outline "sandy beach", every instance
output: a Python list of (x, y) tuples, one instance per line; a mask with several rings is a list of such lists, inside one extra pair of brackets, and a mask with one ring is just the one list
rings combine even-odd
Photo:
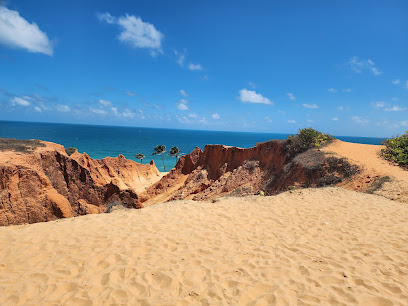
[(213, 202), (178, 201), (160, 204), (139, 210), (117, 210), (110, 214), (90, 215), (44, 223), (0, 228), (0, 305), (46, 305), (50, 304), (79, 305), (124, 304), (186, 305), (195, 304), (285, 305), (289, 304), (308, 305), (328, 304), (341, 305), (406, 305), (408, 298), (408, 205), (379, 197), (333, 187), (320, 189), (309, 189), (289, 191), (273, 197), (254, 196), (242, 198), (225, 197)]

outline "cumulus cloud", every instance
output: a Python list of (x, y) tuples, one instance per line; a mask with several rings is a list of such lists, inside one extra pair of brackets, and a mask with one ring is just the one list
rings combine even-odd
[(317, 109), (318, 107), (318, 105), (316, 104), (302, 104), (303, 107), (311, 109)]
[(392, 84), (397, 85), (399, 85), (401, 83), (400, 79), (394, 79), (396, 80), (392, 80)]
[(240, 96), (239, 97), (239, 98), (241, 102), (255, 103), (266, 104), (272, 105), (274, 103), (265, 97), (255, 91), (244, 89), (243, 89), (239, 91)]
[(387, 102), (381, 101), (375, 101), (377, 102), (373, 102), (372, 104), (374, 108), (383, 108), (387, 106)]
[(212, 113), (212, 119), (213, 119), (217, 120), (220, 119), (220, 115), (218, 113), (214, 113), (213, 115)]
[(11, 48), (20, 48), (35, 53), (41, 53), (52, 56), (53, 52), (53, 48), (52, 44), (48, 38), (47, 34), (41, 31), (36, 23), (31, 23), (22, 17), (20, 15), (17, 11), (10, 10), (0, 4), (0, 43)]
[(375, 65), (373, 61), (369, 59), (367, 60), (361, 60), (356, 56), (354, 56), (354, 57), (350, 59), (348, 63), (351, 69), (352, 70), (356, 73), (361, 73), (364, 71), (368, 71), (372, 73), (373, 75), (377, 76), (382, 74), (382, 73)]
[(374, 108), (380, 109), (384, 111), (391, 112), (395, 112), (404, 111), (408, 109), (406, 108), (404, 108), (397, 105), (390, 105), (386, 102), (382, 101), (375, 101), (377, 102), (373, 102), (372, 104)]
[(14, 106), (18, 105), (21, 106), (29, 106), (31, 103), (28, 101), (22, 98), (18, 97), (13, 97), (15, 98), (10, 99), (11, 104)]
[(134, 48), (139, 48), (150, 49), (152, 57), (158, 53), (162, 53), (162, 41), (164, 36), (161, 32), (156, 29), (154, 25), (144, 21), (140, 18), (132, 15), (127, 14), (118, 18), (109, 14), (106, 12), (97, 14), (98, 19), (103, 22), (116, 25), (122, 30), (118, 37), (119, 41), (127, 44)]
[(403, 111), (407, 110), (407, 108), (403, 108), (399, 106), (395, 105), (390, 107), (384, 108), (384, 111), (388, 111), (389, 113), (389, 111), (396, 112)]
[(97, 109), (90, 107), (89, 110), (94, 113), (97, 114), (101, 115), (105, 115), (109, 113), (105, 110), (99, 108)]
[(177, 105), (177, 108), (181, 110), (185, 111), (189, 110), (189, 108), (186, 104), (188, 103), (188, 100), (184, 99), (180, 99)]
[(333, 93), (337, 93), (335, 92), (339, 91), (333, 88), (329, 88), (328, 91), (328, 92)]
[(65, 105), (56, 105), (55, 108), (57, 111), (62, 112), (70, 112), (71, 110), (69, 106)]
[(185, 93), (187, 92), (182, 89), (180, 89), (180, 94), (185, 97), (189, 96), (187, 95), (189, 94)]
[(257, 87), (256, 84), (250, 81), (249, 80), (248, 85), (253, 89), (255, 89)]
[(40, 107), (36, 106), (35, 108), (34, 106), (34, 110), (38, 112), (42, 112), (42, 109)]
[(350, 117), (353, 118), (351, 119), (357, 123), (361, 124), (365, 124), (369, 122), (369, 120), (362, 118), (358, 116), (354, 116)]
[(294, 120), (288, 120), (288, 123), (295, 124), (297, 122)]
[(128, 91), (125, 92), (126, 95), (131, 96), (135, 96), (136, 94), (137, 93), (128, 90)]
[(334, 117), (330, 120), (337, 121), (340, 119), (338, 117)]
[(296, 97), (292, 94), (294, 93), (287, 93), (288, 98), (291, 100), (296, 100)]
[(108, 107), (112, 106), (112, 103), (110, 101), (101, 99), (100, 98), (99, 103), (102, 105)]
[(114, 115), (118, 115), (118, 109), (116, 107), (112, 107), (111, 110), (112, 111)]
[(193, 71), (196, 70), (203, 70), (203, 66), (202, 68), (201, 64), (196, 64), (190, 63), (188, 67), (188, 69)]

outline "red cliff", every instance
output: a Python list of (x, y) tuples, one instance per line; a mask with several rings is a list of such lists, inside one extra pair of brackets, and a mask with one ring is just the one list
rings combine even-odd
[(322, 152), (312, 150), (299, 154), (291, 152), (285, 141), (277, 140), (262, 142), (251, 148), (245, 149), (220, 145), (206, 145), (204, 151), (197, 147), (188, 155), (181, 157), (175, 168), (167, 175), (140, 195), (141, 202), (147, 205), (167, 200), (186, 199), (201, 200), (210, 199), (225, 195), (245, 195), (262, 193), (269, 195), (284, 191), (293, 186), (306, 187), (336, 184), (353, 174), (358, 169), (348, 164), (346, 160), (332, 157), (326, 158)]
[(127, 159), (120, 155), (116, 158), (108, 157), (101, 160), (92, 159), (86, 153), (80, 154), (67, 155), (63, 146), (47, 142), (37, 142), (42, 145), (24, 152), (16, 152), (12, 150), (0, 150), (0, 225), (33, 223), (88, 214), (104, 212), (109, 204), (119, 202), (130, 208), (142, 208), (137, 192), (141, 192), (148, 186), (160, 179), (160, 174), (154, 163), (143, 165)]

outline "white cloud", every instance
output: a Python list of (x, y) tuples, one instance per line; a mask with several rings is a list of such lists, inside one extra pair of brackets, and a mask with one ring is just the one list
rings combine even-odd
[(108, 112), (105, 110), (101, 109), (97, 109), (90, 107), (89, 110), (94, 113), (97, 114), (102, 115), (106, 115)]
[(408, 120), (404, 121), (402, 121), (399, 123), (403, 126), (408, 126)]
[(396, 80), (392, 80), (392, 84), (397, 85), (401, 83), (400, 79), (394, 79)]
[(100, 98), (99, 103), (102, 104), (104, 106), (108, 107), (112, 106), (112, 103), (110, 101), (101, 99)]
[[(124, 109), (122, 113), (120, 115), (124, 117), (125, 118), (132, 118), (136, 116), (136, 113), (135, 113), (129, 109)], [(144, 117), (139, 110), (139, 114), (141, 115), (141, 119), (144, 119)]]
[(405, 88), (408, 89), (408, 79), (405, 84)]
[(249, 81), (248, 84), (253, 90), (254, 88), (255, 90), (256, 86), (253, 82)]
[(190, 118), (197, 118), (198, 117), (197, 114), (193, 113), (191, 113), (187, 116)]
[(387, 102), (381, 101), (377, 101), (372, 103), (373, 107), (378, 108), (383, 108), (387, 106)]
[(53, 48), (52, 44), (45, 33), (41, 31), (36, 23), (30, 23), (25, 19), (19, 15), (17, 11), (10, 10), (5, 7), (0, 5), (0, 43), (1, 43), (11, 48), (18, 48), (25, 49), (30, 52), (37, 53), (41, 53), (52, 56), (53, 52)]
[(111, 109), (114, 114), (114, 115), (118, 115), (118, 109), (116, 107), (112, 107)]
[(302, 106), (305, 106), (303, 107), (311, 109), (315, 109), (319, 108), (317, 104), (302, 104)]
[(126, 91), (125, 94), (129, 96), (134, 96), (137, 94), (134, 92), (130, 91)]
[(356, 116), (352, 116), (352, 120), (356, 122), (357, 123), (361, 124), (365, 124), (369, 122), (369, 120), (361, 118), (362, 117)]
[(202, 68), (201, 64), (196, 64), (190, 63), (188, 67), (189, 70), (194, 70), (192, 71), (197, 70), (203, 70), (203, 66)]
[(296, 97), (292, 94), (294, 93), (287, 93), (288, 98), (291, 100), (296, 100)]
[(343, 111), (344, 109), (344, 107), (343, 106), (339, 106), (338, 109), (338, 110)]
[(297, 122), (294, 120), (288, 120), (288, 123), (295, 124)]
[(337, 90), (333, 88), (329, 88), (328, 91), (331, 93), (335, 93), (339, 90)]
[(342, 92), (348, 93), (352, 92), (352, 89), (350, 88), (345, 88), (347, 89), (343, 89)]
[(375, 66), (375, 65), (373, 61), (369, 59), (367, 60), (361, 60), (356, 56), (354, 56), (354, 57), (350, 59), (348, 63), (351, 69), (355, 72), (360, 74), (364, 71), (369, 71), (374, 75), (378, 76), (379, 75), (383, 73)]
[(269, 116), (265, 116), (264, 119), (267, 121), (271, 123), (272, 122), (273, 122), (271, 118)]
[(388, 108), (385, 108), (384, 111), (394, 111), (392, 112), (404, 111), (408, 109), (406, 108), (402, 108), (399, 106), (396, 105)]
[(334, 117), (330, 120), (337, 121), (340, 119), (338, 117)]
[(36, 106), (35, 108), (34, 106), (34, 110), (38, 112), (42, 112), (42, 109), (40, 107)]
[(56, 105), (55, 108), (57, 111), (62, 112), (70, 112), (71, 110), (69, 106), (65, 105)]
[(118, 18), (113, 16), (106, 12), (102, 14), (97, 14), (98, 19), (109, 24), (113, 24), (117, 25), (121, 28), (121, 32), (118, 37), (120, 41), (128, 44), (134, 48), (143, 48), (151, 50), (151, 55), (154, 56), (158, 53), (162, 53), (162, 42), (164, 35), (155, 28), (154, 25), (147, 22), (143, 22), (141, 18), (126, 14), (126, 15)]
[(29, 106), (31, 103), (28, 101), (19, 97), (15, 97), (11, 99), (10, 100), (10, 101), (13, 106), (17, 105), (22, 106)]
[(239, 98), (241, 102), (256, 103), (264, 104), (268, 104), (272, 105), (274, 103), (265, 97), (260, 94), (259, 94), (254, 91), (249, 90), (245, 89), (239, 90), (240, 96)]
[(180, 99), (177, 105), (177, 108), (181, 110), (185, 111), (189, 110), (188, 106), (186, 105), (188, 102), (188, 100), (184, 99)]
[(189, 96), (188, 95), (183, 89), (180, 89), (180, 94), (185, 97)]
[(220, 119), (220, 115), (218, 113), (214, 113), (213, 115), (212, 113), (212, 119), (213, 119), (217, 120)]

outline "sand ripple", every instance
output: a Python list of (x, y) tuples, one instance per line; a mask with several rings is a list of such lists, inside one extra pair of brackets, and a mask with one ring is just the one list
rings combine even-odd
[(118, 211), (111, 214), (93, 215), (38, 224), (0, 228), (0, 305), (40, 305), (51, 304), (81, 305), (126, 304), (186, 305), (195, 304), (213, 305), (226, 304), (259, 305), (313, 305), (322, 304), (345, 305), (408, 305), (408, 205), (373, 196), (335, 188), (300, 190), (270, 197), (224, 198), (215, 203), (184, 201), (160, 204), (140, 210)]

